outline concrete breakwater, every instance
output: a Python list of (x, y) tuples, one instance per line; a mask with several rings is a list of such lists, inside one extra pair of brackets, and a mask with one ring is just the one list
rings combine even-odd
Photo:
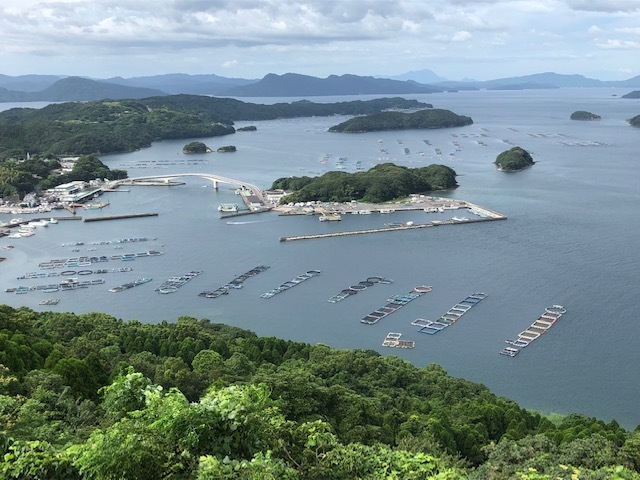
[(357, 235), (373, 233), (379, 233), (406, 230), (412, 230), (447, 225), (453, 225), (503, 220), (507, 218), (506, 216), (489, 217), (473, 219), (468, 219), (460, 221), (452, 220), (448, 220), (437, 223), (432, 223), (408, 225), (404, 225), (393, 227), (389, 227), (349, 231), (325, 233), (306, 235), (280, 237), (280, 242), (288, 242), (292, 241), (314, 239), (345, 236)]
[(132, 214), (114, 215), (97, 217), (85, 218), (83, 222), (91, 222), (111, 220), (121, 219), (136, 218), (154, 216), (158, 216), (158, 213), (138, 213), (136, 214)]

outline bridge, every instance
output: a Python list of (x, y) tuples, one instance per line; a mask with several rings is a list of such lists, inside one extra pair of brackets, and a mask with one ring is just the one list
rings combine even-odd
[(212, 182), (214, 189), (218, 189), (219, 183), (224, 183), (234, 185), (251, 192), (250, 195), (256, 197), (263, 206), (267, 203), (261, 189), (255, 185), (239, 180), (208, 173), (182, 173), (178, 174), (174, 174), (156, 175), (140, 177), (135, 177), (109, 182), (111, 187), (128, 184), (135, 185), (136, 182), (153, 181), (163, 181), (168, 184), (172, 180), (185, 177), (194, 177), (203, 178)]

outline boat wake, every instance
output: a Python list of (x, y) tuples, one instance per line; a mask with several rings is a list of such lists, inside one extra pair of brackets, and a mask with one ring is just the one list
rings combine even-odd
[(231, 225), (242, 225), (246, 224), (263, 223), (266, 221), (264, 220), (258, 220), (256, 221), (227, 221), (226, 224)]

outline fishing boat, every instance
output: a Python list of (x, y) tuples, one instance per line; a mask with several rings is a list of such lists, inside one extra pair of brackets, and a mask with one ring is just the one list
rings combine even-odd
[(41, 300), (39, 303), (39, 305), (56, 305), (58, 304), (60, 300), (57, 298), (48, 298), (50, 299)]
[(342, 218), (340, 214), (336, 213), (328, 213), (320, 216), (319, 219), (320, 222), (336, 221), (340, 221)]

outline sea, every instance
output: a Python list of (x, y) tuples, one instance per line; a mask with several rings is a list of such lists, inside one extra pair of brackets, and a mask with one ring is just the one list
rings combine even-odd
[[(127, 169), (130, 177), (186, 173), (213, 173), (269, 188), (277, 177), (316, 175), (338, 169), (351, 172), (388, 161), (411, 168), (443, 163), (457, 171), (458, 189), (431, 195), (466, 200), (506, 215), (508, 220), (353, 236), (280, 243), (282, 236), (382, 227), (387, 222), (425, 223), (435, 219), (465, 216), (465, 212), (426, 213), (421, 210), (388, 214), (344, 215), (341, 222), (319, 222), (317, 216), (280, 216), (275, 212), (221, 219), (217, 207), (223, 203), (240, 203), (234, 186), (221, 184), (216, 191), (210, 181), (192, 176), (179, 186), (136, 186), (105, 194), (97, 200), (110, 203), (103, 209), (77, 211), (82, 218), (133, 213), (158, 213), (152, 217), (98, 222), (60, 221), (27, 238), (0, 238), (0, 287), (53, 283), (54, 279), (20, 280), (16, 277), (39, 270), (38, 263), (53, 259), (141, 252), (156, 249), (164, 255), (98, 264), (100, 268), (131, 267), (132, 272), (86, 275), (86, 279), (104, 278), (106, 284), (52, 294), (36, 291), (21, 295), (1, 292), (3, 304), (42, 311), (105, 312), (118, 318), (153, 323), (189, 316), (249, 329), (258, 334), (341, 348), (369, 349), (403, 358), (420, 367), (437, 362), (453, 375), (486, 385), (494, 392), (544, 414), (575, 412), (617, 422), (632, 430), (640, 421), (640, 348), (639, 296), (640, 278), (640, 169), (637, 150), (640, 129), (631, 127), (626, 120), (640, 113), (640, 100), (620, 99), (627, 89), (564, 89), (552, 90), (468, 91), (408, 96), (473, 118), (474, 124), (460, 128), (347, 134), (329, 133), (328, 128), (348, 118), (340, 116), (286, 119), (238, 123), (236, 127), (255, 125), (258, 131), (200, 139), (212, 148), (233, 144), (238, 152), (183, 155), (182, 148), (189, 140), (163, 141), (133, 153), (100, 156), (109, 167)], [(498, 354), (508, 339), (513, 339), (554, 303), (568, 310), (552, 328), (513, 358)], [(423, 335), (411, 322), (418, 318), (434, 320), (474, 291), (489, 295), (455, 323), (436, 335)], [(371, 326), (360, 323), (360, 318), (384, 304), (389, 296), (408, 292), (418, 285), (431, 285), (433, 290)], [(536, 163), (522, 172), (504, 173), (494, 167), (496, 155), (516, 145), (530, 151)], [(215, 289), (260, 264), (271, 268), (246, 280), (243, 287), (213, 300), (197, 296), (202, 291)], [(326, 299), (373, 275), (394, 280), (392, 284), (376, 284), (336, 304)], [(322, 273), (268, 300), (259, 295), (311, 269)], [(196, 270), (203, 272), (171, 295), (154, 291), (166, 279)], [(381, 344), (389, 332), (401, 333), (403, 340), (415, 340), (415, 349), (388, 349)], [(116, 294), (107, 289), (143, 277), (154, 279), (146, 284)], [(600, 121), (571, 121), (570, 114), (580, 109), (601, 115)], [(311, 98), (319, 102), (374, 99), (373, 96)], [(251, 98), (252, 103), (289, 102), (298, 98)], [(42, 306), (38, 303), (51, 295), (61, 299), (57, 306)], [(3, 214), (1, 220), (48, 216)], [(147, 241), (122, 243), (116, 241), (142, 237)], [(3, 104), (3, 108), (35, 106), (31, 104)], [(71, 216), (67, 211), (53, 211), (51, 216)]]

